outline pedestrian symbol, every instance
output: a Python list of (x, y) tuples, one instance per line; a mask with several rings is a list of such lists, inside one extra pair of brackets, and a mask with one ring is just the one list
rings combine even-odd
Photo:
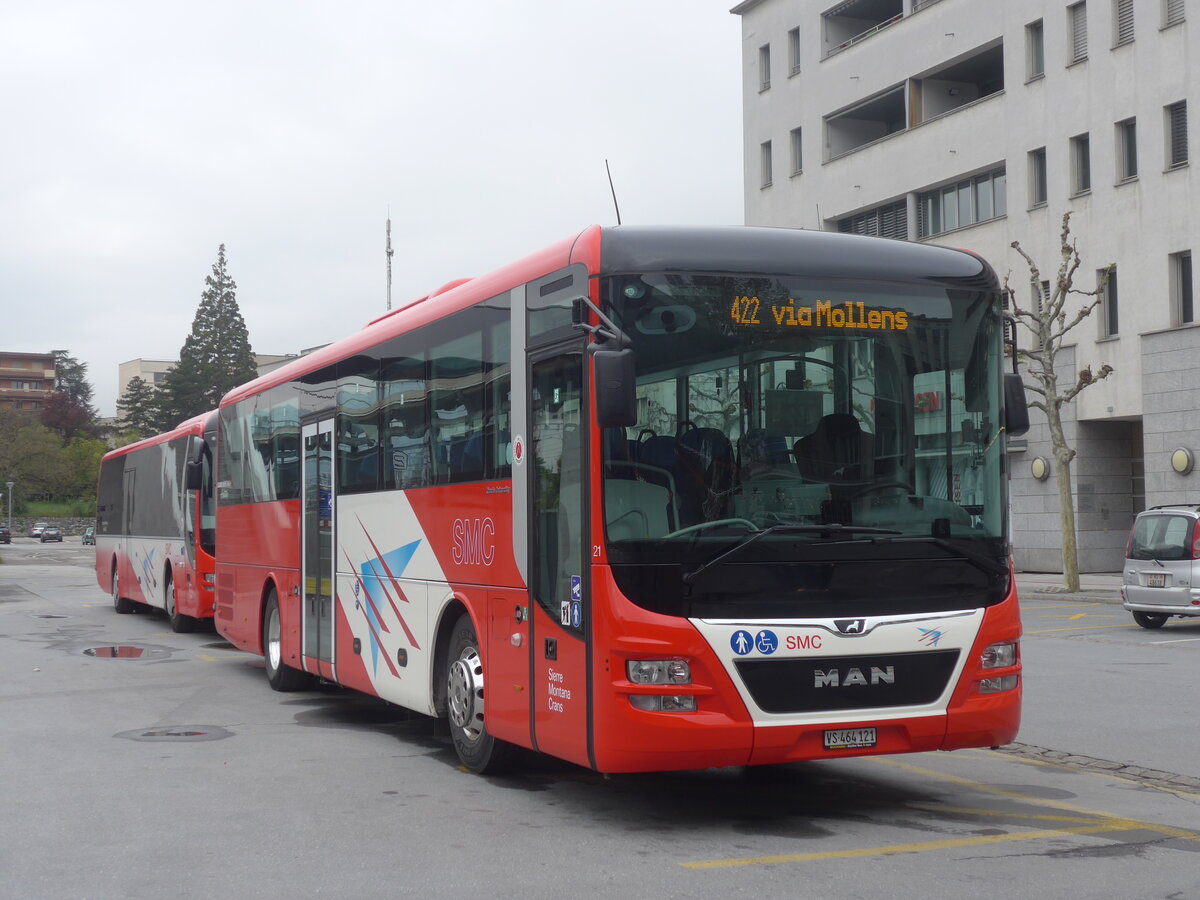
[(738, 630), (731, 636), (731, 647), (736, 654), (740, 656), (746, 655), (753, 649), (754, 643), (752, 636), (748, 631), (742, 630)]

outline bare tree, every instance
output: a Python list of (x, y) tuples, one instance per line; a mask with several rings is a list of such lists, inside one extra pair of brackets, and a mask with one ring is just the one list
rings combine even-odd
[[(1042, 411), (1046, 417), (1055, 465), (1054, 474), (1058, 491), (1062, 537), (1063, 577), (1065, 589), (1079, 591), (1078, 548), (1070, 470), (1077, 451), (1068, 445), (1063, 428), (1062, 407), (1074, 400), (1083, 389), (1108, 377), (1114, 371), (1107, 363), (1094, 373), (1090, 365), (1078, 371), (1074, 384), (1060, 385), (1055, 360), (1069, 332), (1086, 319), (1101, 303), (1112, 265), (1105, 266), (1095, 290), (1084, 290), (1074, 286), (1074, 279), (1082, 261), (1075, 241), (1070, 234), (1070, 212), (1063, 215), (1060, 239), (1060, 261), (1056, 275), (1044, 289), (1041, 271), (1028, 253), (1014, 240), (1011, 245), (1028, 264), (1032, 297), (1042, 300), (1028, 307), (1021, 305), (1006, 276), (1004, 286), (1009, 299), (1008, 317), (1011, 322), (1025, 324), (1033, 335), (1032, 347), (1019, 351), (1019, 361), (1025, 364), (1025, 390), (1034, 396), (1028, 406)], [(1070, 301), (1073, 294), (1085, 298), (1079, 303)]]

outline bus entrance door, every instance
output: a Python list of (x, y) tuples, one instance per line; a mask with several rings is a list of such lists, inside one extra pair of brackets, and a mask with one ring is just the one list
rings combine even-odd
[(534, 357), (530, 372), (530, 473), (532, 497), (529, 519), (531, 535), (529, 580), (532, 596), (532, 690), (534, 737), (537, 750), (589, 766), (587, 655), (586, 636), (589, 632), (584, 538), (585, 510), (585, 431), (582, 353), (564, 352), (560, 346), (554, 355)]
[(303, 654), (307, 670), (333, 680), (333, 630), (332, 625), (333, 603), (333, 539), (334, 511), (332, 441), (333, 419), (305, 424), (302, 429), (303, 451), (302, 489), (303, 505), (302, 539), (303, 625)]

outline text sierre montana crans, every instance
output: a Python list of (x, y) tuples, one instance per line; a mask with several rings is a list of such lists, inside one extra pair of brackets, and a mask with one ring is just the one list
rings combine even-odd
[(831, 300), (817, 300), (813, 305), (798, 305), (795, 298), (789, 298), (785, 304), (763, 304), (758, 297), (734, 296), (729, 319), (742, 326), (770, 325), (785, 327), (860, 329), (883, 331), (905, 331), (908, 327), (908, 313), (902, 310), (868, 309), (863, 301), (846, 301), (836, 305)]

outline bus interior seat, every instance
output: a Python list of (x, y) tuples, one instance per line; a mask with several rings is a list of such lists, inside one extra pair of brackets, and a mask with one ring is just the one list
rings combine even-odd
[(724, 433), (715, 428), (693, 428), (683, 433), (678, 439), (676, 451), (677, 458), (676, 479), (678, 485), (680, 513), (684, 525), (725, 517), (732, 483), (734, 460), (732, 443)]
[(864, 481), (872, 475), (873, 449), (873, 436), (863, 432), (857, 418), (848, 413), (833, 413), (822, 417), (813, 432), (795, 442), (794, 453), (800, 473), (805, 479), (830, 483)]

